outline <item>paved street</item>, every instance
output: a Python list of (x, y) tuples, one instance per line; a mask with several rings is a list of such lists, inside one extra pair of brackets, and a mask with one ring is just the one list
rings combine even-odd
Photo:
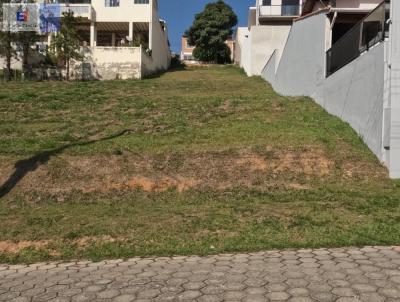
[(42, 263), (27, 266), (23, 265), (8, 266), (0, 264), (0, 301), (166, 301), (295, 301), (299, 302), (316, 301), (327, 301), (348, 302), (353, 301), (384, 302), (400, 301), (400, 247), (366, 247), (361, 249), (355, 248), (284, 251), (274, 251), (245, 254), (227, 254), (204, 257), (140, 258), (94, 262)]

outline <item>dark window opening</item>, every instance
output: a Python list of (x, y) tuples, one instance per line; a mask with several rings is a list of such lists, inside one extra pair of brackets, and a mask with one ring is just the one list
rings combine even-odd
[(336, 23), (332, 31), (332, 44), (334, 44), (342, 37), (351, 29), (353, 28), (355, 24), (345, 23)]
[(332, 31), (332, 45), (334, 44), (344, 36), (356, 25), (364, 18), (366, 17), (366, 14), (349, 14), (345, 13), (343, 14), (339, 14), (336, 19)]
[(334, 41), (332, 47), (326, 52), (326, 76), (328, 77), (357, 58), (365, 51), (367, 51), (376, 44), (385, 39), (385, 34), (387, 18), (386, 6), (383, 3), (356, 24), (349, 30), (346, 31), (346, 26), (340, 25), (341, 21), (334, 25), (333, 37)]

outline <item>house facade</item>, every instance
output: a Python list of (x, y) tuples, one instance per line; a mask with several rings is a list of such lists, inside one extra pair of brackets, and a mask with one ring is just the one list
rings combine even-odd
[[(72, 69), (72, 77), (90, 79), (119, 79), (140, 78), (169, 68), (171, 57), (166, 22), (160, 19), (158, 13), (158, 0), (74, 0), (67, 3), (59, 3), (61, 12), (73, 11), (75, 17), (79, 17), (78, 32), (81, 39), (82, 50), (84, 57), (83, 62), (75, 62)], [(48, 34), (43, 40), (41, 47), (50, 47), (53, 34)]]
[[(195, 47), (189, 44), (188, 42), (188, 38), (184, 36), (182, 36), (181, 43), (181, 47), (180, 60), (185, 63), (188, 64), (198, 64), (199, 62), (194, 58), (193, 53)], [(234, 58), (235, 52), (235, 42), (232, 37), (229, 37), (225, 42), (226, 44), (229, 48), (231, 52), (230, 57), (232, 62), (234, 61), (235, 57)]]
[(400, 93), (399, 89), (400, 69), (400, 2), (387, 0), (321, 1), (307, 0), (303, 7), (302, 16), (295, 20), (284, 48), (274, 52), (263, 69), (262, 75), (279, 94), (290, 96), (310, 96), (330, 113), (349, 123), (373, 152), (387, 167), (392, 178), (400, 178)]
[(249, 8), (248, 19), (248, 27), (239, 27), (236, 36), (235, 62), (245, 70), (248, 75), (260, 75), (265, 64), (276, 49), (281, 49), (284, 47), (294, 19), (298, 18), (302, 12), (302, 4), (303, 0), (256, 0), (255, 6)]

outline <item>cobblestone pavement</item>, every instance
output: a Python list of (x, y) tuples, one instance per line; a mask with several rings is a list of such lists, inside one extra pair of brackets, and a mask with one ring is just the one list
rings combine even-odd
[(353, 248), (283, 251), (274, 251), (244, 254), (227, 254), (204, 257), (140, 258), (125, 260), (113, 260), (98, 262), (41, 263), (30, 265), (0, 265), (0, 301), (179, 301), (295, 301), (299, 302), (316, 301), (327, 301), (348, 302), (353, 301), (384, 302), (400, 301), (400, 247), (366, 247), (361, 249)]

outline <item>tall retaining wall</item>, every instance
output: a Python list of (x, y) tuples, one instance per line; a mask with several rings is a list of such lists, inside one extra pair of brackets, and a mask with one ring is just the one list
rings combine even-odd
[(274, 54), (263, 70), (262, 75), (273, 87), (278, 93), (288, 96), (310, 96), (330, 113), (339, 117), (350, 124), (364, 140), (369, 147), (383, 163), (390, 166), (384, 141), (387, 129), (384, 125), (384, 92), (386, 71), (385, 66), (385, 59), (386, 43), (380, 43), (343, 68), (339, 70), (329, 77), (325, 78), (325, 54), (330, 36), (329, 19), (322, 13), (294, 23), (284, 50), (280, 59)]
[(390, 67), (389, 86), (389, 94), (391, 110), (390, 125), (390, 173), (393, 178), (400, 178), (400, 1), (396, 0), (391, 0), (391, 13), (392, 25), (390, 31), (390, 46), (388, 67)]
[(250, 30), (246, 27), (239, 28), (237, 32), (237, 52), (236, 54), (238, 63), (246, 72), (248, 76), (260, 75), (266, 62), (277, 49), (277, 56), (279, 57), (282, 49), (284, 48), (291, 26), (287, 25), (261, 25), (257, 26), (252, 26)]

